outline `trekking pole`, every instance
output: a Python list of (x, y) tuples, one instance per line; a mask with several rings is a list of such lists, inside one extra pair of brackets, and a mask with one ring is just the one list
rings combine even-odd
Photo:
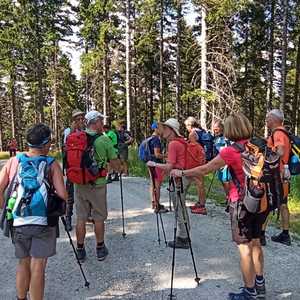
[[(163, 219), (160, 212), (158, 211), (156, 211), (156, 220), (157, 226), (158, 242), (160, 246), (160, 230), (159, 221), (160, 219), (163, 234), (165, 243), (167, 247), (167, 243), (165, 230), (163, 222)], [(156, 191), (155, 180), (155, 170), (153, 167), (149, 167), (150, 174), (152, 182), (152, 192), (154, 196), (155, 202), (157, 204), (158, 204)]]
[(191, 241), (190, 234), (188, 227), (186, 215), (187, 213), (186, 209), (183, 205), (182, 199), (181, 197), (181, 193), (183, 193), (183, 181), (181, 177), (180, 180), (180, 186), (177, 190), (177, 194), (179, 199), (182, 210), (183, 219), (185, 227), (187, 233), (189, 246), (192, 259), (193, 266), (195, 274), (195, 280), (199, 286), (200, 279), (198, 276), (198, 274), (195, 261), (192, 245)]
[(208, 190), (206, 194), (206, 199), (207, 199), (210, 193), (214, 180), (215, 176), (217, 171), (215, 171), (211, 180)]
[(75, 248), (69, 231), (68, 232), (66, 221), (64, 215), (63, 217), (62, 215), (61, 220), (64, 226), (65, 230), (67, 234), (72, 248), (76, 258), (78, 264), (83, 278), (84, 278), (85, 283), (85, 287), (89, 288), (90, 284), (87, 280), (87, 279), (84, 272), (82, 268), (82, 265), (79, 259)]
[(122, 218), (122, 231), (123, 229), (122, 234), (123, 238), (127, 237), (126, 236), (125, 229), (125, 224), (124, 211), (124, 207), (123, 190), (122, 177), (122, 173), (120, 173), (120, 188), (121, 202)]
[(169, 210), (171, 213), (172, 209), (171, 194), (170, 195), (171, 191), (171, 187), (174, 183), (173, 184), (173, 180), (171, 176), (169, 179), (169, 187), (167, 188), (169, 195)]

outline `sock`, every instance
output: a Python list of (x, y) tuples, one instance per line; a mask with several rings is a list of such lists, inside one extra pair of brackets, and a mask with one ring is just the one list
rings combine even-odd
[(284, 230), (281, 232), (285, 235), (289, 235), (289, 230)]
[(255, 281), (258, 286), (259, 284), (259, 286), (264, 284), (265, 282), (264, 276), (263, 275), (259, 276), (261, 275), (256, 275), (256, 277)]
[(77, 243), (77, 248), (81, 249), (84, 248), (84, 244), (81, 244)]
[(103, 242), (97, 243), (97, 248), (102, 248), (104, 245), (104, 240)]
[(256, 289), (254, 287), (250, 288), (249, 287), (245, 287), (244, 290), (250, 295), (256, 295)]

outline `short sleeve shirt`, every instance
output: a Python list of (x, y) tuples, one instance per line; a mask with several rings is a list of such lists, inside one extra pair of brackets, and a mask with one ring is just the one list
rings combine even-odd
[(158, 163), (161, 163), (161, 160), (154, 157), (154, 149), (159, 149), (161, 154), (162, 152), (162, 146), (161, 141), (159, 137), (155, 135), (153, 135), (150, 140), (149, 143), (149, 147), (151, 155), (153, 155), (153, 159), (152, 160)]
[[(234, 174), (239, 182), (241, 186), (241, 188), (244, 188), (245, 184), (245, 177), (242, 166), (242, 161), (241, 154), (238, 150), (231, 146), (229, 146), (222, 149), (221, 150), (219, 154), (229, 168), (233, 170)], [(239, 200), (239, 196), (238, 189), (235, 184), (231, 181), (230, 180), (229, 198), (231, 202), (235, 202)], [(248, 141), (246, 140), (242, 140), (237, 142), (238, 143), (244, 145)]]
[[(276, 150), (276, 148), (280, 146), (283, 147), (284, 151), (284, 153), (281, 159), (281, 169), (282, 169), (284, 164), (288, 164), (291, 148), (290, 140), (289, 139), (288, 134), (278, 130), (273, 133), (273, 140), (271, 135), (268, 139), (268, 147), (273, 148), (271, 149)], [(275, 129), (281, 129), (285, 130), (285, 128), (281, 126)], [(274, 143), (273, 141), (274, 139)]]
[(175, 140), (172, 140), (168, 145), (168, 152), (167, 163), (172, 164), (173, 168), (180, 169), (184, 169), (185, 167), (185, 145)]

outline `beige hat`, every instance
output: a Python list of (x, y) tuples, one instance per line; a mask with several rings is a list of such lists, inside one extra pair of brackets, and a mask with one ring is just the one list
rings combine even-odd
[(72, 118), (74, 118), (80, 115), (84, 115), (85, 113), (80, 110), (76, 109), (72, 111)]
[(175, 132), (177, 136), (181, 136), (180, 131), (179, 133), (180, 125), (177, 119), (173, 118), (171, 118), (166, 121), (162, 123), (160, 123), (161, 125), (166, 126), (170, 128)]

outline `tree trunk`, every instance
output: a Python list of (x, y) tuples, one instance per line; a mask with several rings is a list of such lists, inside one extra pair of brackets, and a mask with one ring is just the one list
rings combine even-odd
[[(107, 50), (106, 48), (103, 60), (102, 70), (103, 72), (102, 76), (103, 90), (102, 94), (103, 98), (103, 112), (104, 116), (108, 116), (108, 74), (107, 55)], [(104, 124), (107, 124), (107, 118), (104, 119)]]
[[(3, 129), (2, 122), (0, 122), (0, 150), (2, 153), (3, 149)], [(0, 110), (0, 118), (2, 121), (2, 107)]]
[(10, 74), (9, 90), (11, 102), (11, 125), (12, 137), (15, 138), (16, 138), (17, 125), (16, 114), (16, 91), (15, 93), (16, 76), (14, 67), (13, 65), (13, 69)]
[(286, 66), (287, 54), (287, 47), (288, 39), (287, 41), (288, 27), (288, 0), (283, 0), (283, 22), (282, 43), (282, 58), (281, 79), (281, 83), (280, 104), (280, 109), (284, 112), (285, 112), (286, 98), (286, 80), (287, 70)]
[(164, 39), (163, 41), (164, 35), (164, 0), (160, 0), (160, 86), (160, 121), (164, 120), (164, 100), (163, 83), (163, 79), (164, 61)]
[(53, 82), (53, 124), (54, 134), (55, 146), (56, 144), (59, 148), (60, 150), (60, 142), (58, 126), (58, 108), (57, 89), (57, 77), (56, 73), (57, 69), (57, 50), (58, 44), (56, 41), (54, 47), (55, 47), (53, 61), (53, 77), (54, 75)]
[[(201, 91), (203, 92), (207, 91), (207, 31), (206, 16), (207, 14), (206, 9), (203, 5), (201, 11)], [(205, 97), (201, 97), (201, 114), (200, 123), (202, 128), (206, 129), (207, 125), (206, 126), (207, 112), (207, 105)]]
[(131, 36), (130, 27), (130, 8), (131, 10), (130, 4), (130, 0), (126, 0), (126, 104), (127, 124), (127, 128), (130, 132), (131, 128), (131, 85), (130, 66), (131, 68), (130, 62), (131, 64), (130, 51)]
[(154, 86), (153, 81), (153, 72), (151, 69), (150, 80), (150, 126), (153, 123), (154, 117), (153, 100), (153, 90)]
[(181, 90), (181, 59), (180, 55), (181, 45), (181, 32), (182, 12), (182, 6), (181, 1), (179, 1), (177, 9), (177, 38), (176, 57), (176, 102), (175, 106), (176, 112), (176, 116), (179, 121), (180, 118), (180, 110)]
[(298, 41), (298, 47), (296, 65), (296, 72), (294, 90), (294, 99), (293, 103), (292, 120), (293, 127), (295, 134), (298, 134), (299, 129), (297, 125), (299, 122), (299, 96), (300, 76), (300, 36), (299, 34)]

